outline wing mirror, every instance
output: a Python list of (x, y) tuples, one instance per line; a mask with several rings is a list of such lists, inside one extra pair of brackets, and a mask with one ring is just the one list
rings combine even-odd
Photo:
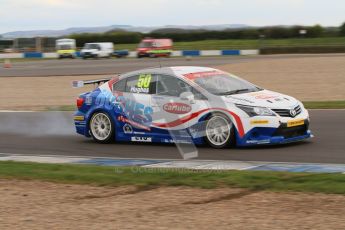
[(188, 101), (190, 104), (194, 104), (195, 102), (194, 94), (191, 92), (184, 92), (180, 94), (180, 99), (183, 100)]

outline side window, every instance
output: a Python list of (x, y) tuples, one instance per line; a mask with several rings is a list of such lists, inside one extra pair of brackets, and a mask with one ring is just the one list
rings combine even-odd
[(207, 100), (207, 99), (204, 95), (194, 88), (193, 87), (192, 93), (193, 93), (196, 100)]
[(160, 75), (158, 76), (157, 89), (157, 94), (160, 95), (179, 97), (181, 93), (186, 92), (192, 92), (197, 100), (206, 100), (206, 98), (199, 92), (191, 86), (183, 81), (177, 78), (169, 76), (164, 75)]
[(148, 94), (152, 94), (156, 93), (156, 76), (154, 76), (150, 74), (139, 74), (141, 75), (137, 75), (127, 78), (125, 90), (126, 92), (135, 93)]
[(187, 84), (181, 80), (177, 78), (169, 76), (163, 75), (159, 75), (159, 80), (157, 86), (157, 94), (159, 95), (163, 95), (170, 96), (179, 97), (181, 93), (186, 92), (192, 92), (192, 87)]
[(113, 91), (125, 92), (126, 82), (127, 79), (123, 79), (117, 82), (113, 85)]

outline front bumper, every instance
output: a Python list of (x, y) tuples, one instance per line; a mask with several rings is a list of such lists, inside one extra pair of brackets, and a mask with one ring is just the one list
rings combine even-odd
[(237, 137), (237, 146), (247, 146), (258, 145), (277, 144), (281, 144), (295, 142), (304, 140), (313, 137), (312, 133), (309, 129), (309, 119), (305, 119), (304, 124), (296, 126), (288, 127), (287, 123), (281, 123), (277, 128), (271, 127), (255, 127), (250, 130), (242, 137)]

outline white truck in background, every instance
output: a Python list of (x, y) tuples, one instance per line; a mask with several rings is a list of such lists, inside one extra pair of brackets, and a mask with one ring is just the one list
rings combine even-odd
[(97, 43), (86, 43), (80, 53), (80, 54), (83, 59), (90, 58), (96, 58), (107, 57), (109, 58), (113, 56), (114, 51), (114, 47), (113, 43), (109, 42), (101, 42)]
[(56, 45), (56, 52), (59, 59), (64, 58), (75, 58), (76, 56), (76, 40), (74, 39), (70, 39), (65, 38), (61, 39), (57, 39), (55, 43)]

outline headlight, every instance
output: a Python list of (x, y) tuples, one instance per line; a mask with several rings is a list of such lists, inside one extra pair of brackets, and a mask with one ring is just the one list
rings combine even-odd
[(275, 113), (271, 110), (269, 108), (263, 107), (248, 106), (244, 105), (240, 105), (236, 104), (236, 106), (245, 112), (251, 117), (256, 116), (275, 116)]

